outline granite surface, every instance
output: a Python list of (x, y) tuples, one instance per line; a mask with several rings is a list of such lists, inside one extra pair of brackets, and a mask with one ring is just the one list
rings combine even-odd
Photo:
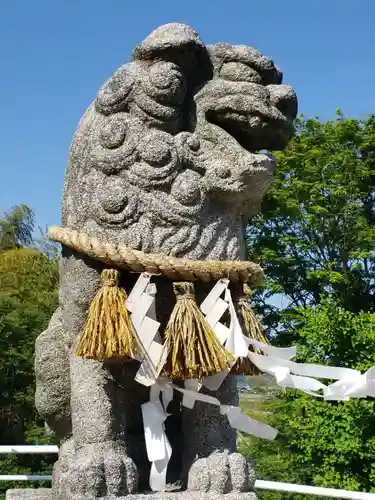
[(52, 493), (52, 489), (46, 488), (26, 488), (22, 489), (15, 489), (7, 490), (6, 495), (6, 500), (52, 500), (53, 496)]
[[(113, 243), (122, 242), (136, 249), (196, 259), (236, 259), (245, 257), (244, 222), (248, 216), (257, 212), (275, 171), (274, 157), (260, 150), (282, 148), (291, 136), (298, 102), (291, 87), (282, 83), (282, 74), (272, 61), (253, 48), (222, 43), (206, 47), (194, 30), (183, 24), (174, 23), (159, 27), (135, 49), (130, 63), (121, 66), (105, 83), (79, 123), (70, 151), (63, 193), (62, 224)], [(101, 264), (63, 247), (60, 271), (60, 305), (47, 330), (38, 338), (36, 347), (37, 409), (61, 441), (59, 459), (54, 468), (52, 488), (56, 499), (117, 496), (146, 491), (150, 467), (146, 454), (140, 405), (148, 399), (148, 390), (132, 381), (138, 367), (136, 363), (99, 363), (74, 356), (74, 346), (81, 332), (90, 302), (98, 289)], [(173, 451), (167, 475), (168, 483), (180, 482), (187, 493), (148, 495), (153, 498), (215, 498), (223, 492), (234, 498), (241, 491), (250, 491), (254, 483), (254, 470), (236, 451), (236, 434), (216, 407), (197, 402), (193, 409), (182, 408), (176, 395), (168, 410), (166, 429)], [(164, 326), (173, 305), (171, 283), (158, 277), (157, 316)], [(237, 404), (236, 378), (228, 377), (215, 396), (224, 404)], [(136, 277), (123, 274), (124, 286), (128, 291)], [(198, 298), (207, 291), (203, 285), (196, 288)], [(14, 491), (8, 492), (8, 498), (25, 495)], [(242, 498), (253, 498), (251, 493), (241, 493)]]
[[(214, 493), (194, 492), (185, 491), (183, 492), (173, 492), (147, 493), (131, 494), (126, 496), (126, 500), (219, 500), (223, 498), (221, 494)], [(18, 489), (8, 490), (6, 496), (6, 500), (53, 500), (52, 489), (40, 489)], [(237, 493), (228, 493), (225, 497), (226, 500), (257, 500), (257, 495), (253, 492)], [(103, 500), (107, 499), (103, 496)], [(117, 500), (121, 500), (120, 496)]]

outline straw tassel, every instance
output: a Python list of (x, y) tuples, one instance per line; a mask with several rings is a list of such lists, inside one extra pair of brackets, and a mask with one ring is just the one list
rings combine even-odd
[(138, 344), (136, 340), (135, 333), (125, 303), (127, 296), (126, 292), (119, 287), (119, 272), (115, 269), (104, 269), (101, 274), (102, 286), (92, 301), (90, 307), (84, 330), (77, 347), (76, 354), (79, 356), (100, 361), (112, 359), (133, 357), (137, 350)]
[[(265, 344), (270, 344), (263, 333), (263, 331), (259, 321), (250, 304), (250, 299), (252, 292), (248, 285), (241, 285), (242, 290), (236, 290), (233, 295), (234, 297), (234, 304), (244, 335), (249, 338)], [(238, 358), (235, 365), (232, 367), (231, 374), (252, 376), (250, 375), (257, 375), (260, 373), (258, 369), (247, 356), (243, 358)], [(262, 353), (255, 345), (250, 344), (249, 349), (257, 353)]]
[(173, 289), (176, 296), (176, 303), (165, 331), (165, 345), (169, 350), (169, 354), (163, 370), (164, 375), (175, 380), (198, 379), (221, 372), (234, 360), (233, 356), (221, 345), (214, 332), (197, 305), (195, 298), (193, 282), (177, 282), (173, 284)]

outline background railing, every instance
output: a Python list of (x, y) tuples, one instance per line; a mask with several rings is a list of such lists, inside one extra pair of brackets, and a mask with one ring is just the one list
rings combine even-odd
[[(272, 481), (256, 480), (255, 485), (256, 490), (257, 489), (284, 492), (332, 498), (355, 500), (375, 500), (375, 493), (371, 493), (359, 492), (320, 487), (299, 485), (288, 483), (281, 483)], [(0, 446), (0, 455), (5, 454), (58, 454), (58, 447), (53, 445), (10, 445), (8, 446)], [(21, 480), (30, 481), (52, 480), (52, 475), (0, 475), (0, 481), (19, 481)]]

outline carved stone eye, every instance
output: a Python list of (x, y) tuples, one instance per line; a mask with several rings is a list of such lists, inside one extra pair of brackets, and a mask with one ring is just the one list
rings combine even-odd
[(192, 135), (187, 139), (187, 143), (190, 149), (195, 152), (199, 150), (200, 146), (200, 142), (197, 136), (196, 135)]
[(181, 83), (180, 74), (176, 71), (176, 67), (173, 63), (158, 62), (151, 67), (149, 71), (149, 78), (152, 84), (159, 88), (165, 89), (176, 85), (180, 86), (182, 82)]
[(114, 73), (99, 91), (95, 106), (97, 110), (105, 115), (108, 115), (120, 111), (125, 107), (127, 98), (134, 84), (134, 78), (132, 74), (132, 64), (128, 64), (120, 68)]
[(192, 205), (200, 200), (200, 176), (195, 172), (187, 170), (177, 177), (172, 186), (171, 191), (171, 195), (179, 202), (184, 205)]
[(117, 118), (109, 118), (107, 122), (100, 131), (99, 140), (102, 146), (107, 149), (114, 149), (120, 147), (124, 142), (127, 130), (127, 126), (125, 122)]
[(148, 76), (149, 82), (152, 86), (146, 89), (150, 95), (158, 100), (163, 100), (173, 102), (181, 102), (185, 96), (186, 90), (184, 77), (177, 65), (169, 62), (158, 62), (149, 68)]
[(156, 167), (160, 167), (164, 166), (170, 162), (171, 158), (171, 152), (170, 145), (168, 141), (166, 141), (166, 134), (162, 133), (154, 132), (150, 132), (144, 137), (143, 137), (138, 145), (138, 150), (142, 159), (147, 163), (151, 165)]
[(125, 192), (124, 187), (118, 184), (108, 182), (100, 192), (100, 201), (102, 206), (105, 211), (112, 214), (116, 214), (122, 211), (126, 205), (128, 200)]
[(236, 82), (249, 82), (253, 83), (262, 84), (262, 79), (260, 75), (252, 68), (242, 63), (238, 62), (229, 62), (222, 65), (220, 72), (220, 77), (229, 80)]

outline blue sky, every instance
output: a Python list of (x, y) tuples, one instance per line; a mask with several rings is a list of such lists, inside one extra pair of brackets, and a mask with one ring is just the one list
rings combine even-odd
[(347, 116), (362, 117), (375, 111), (375, 38), (372, 33), (375, 14), (375, 0), (316, 0), (308, 2), (301, 0), (231, 0), (169, 0), (134, 2), (121, 0), (0, 0), (0, 49), (1, 59), (0, 104), (1, 115), (0, 130), (0, 214), (15, 204), (26, 203), (35, 210), (38, 223), (43, 226), (60, 223), (60, 199), (69, 146), (77, 124), (84, 110), (94, 98), (99, 87), (120, 64), (129, 60), (133, 48), (158, 25), (174, 21), (185, 22), (195, 28), (206, 43), (224, 41), (255, 46), (266, 55), (271, 56), (284, 73), (284, 81), (293, 85), (299, 97), (300, 111), (307, 115), (318, 115), (325, 120), (331, 118), (339, 106)]

